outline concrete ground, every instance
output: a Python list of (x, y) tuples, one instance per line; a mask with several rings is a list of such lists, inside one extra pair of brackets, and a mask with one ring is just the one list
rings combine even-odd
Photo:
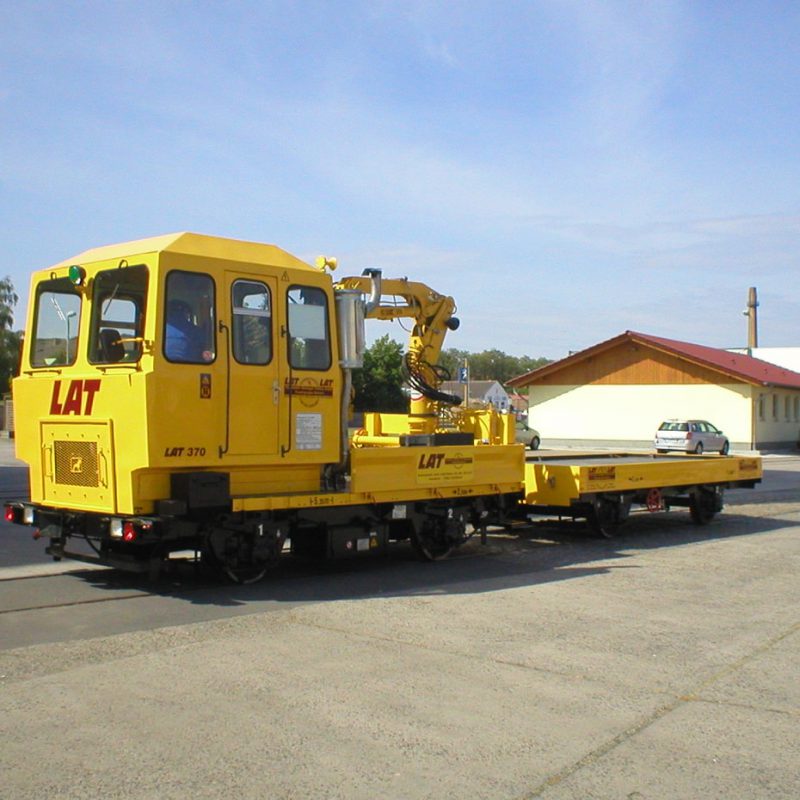
[[(644, 517), (612, 544), (569, 537), (493, 538), (487, 551), (469, 550), (463, 560), (419, 566), (431, 579), (410, 596), (389, 592), (364, 598), (316, 601), (233, 618), (153, 629), (96, 638), (79, 638), (0, 652), (0, 795), (4, 798), (488, 798), (704, 798), (800, 798), (800, 492), (783, 491), (766, 502), (748, 504), (746, 494), (705, 529), (689, 526), (685, 518)], [(487, 566), (482, 580), (459, 578), (474, 563)], [(43, 619), (62, 611), (42, 608)]]

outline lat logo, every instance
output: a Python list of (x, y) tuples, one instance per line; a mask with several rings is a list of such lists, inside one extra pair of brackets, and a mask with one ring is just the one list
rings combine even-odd
[(420, 455), (418, 465), (418, 469), (438, 469), (441, 465), (445, 455), (444, 453), (432, 453), (428, 455), (424, 454)]
[(62, 380), (54, 381), (50, 410), (50, 415), (66, 415), (70, 414), (81, 415), (91, 415), (95, 396), (100, 389), (101, 381), (97, 379), (82, 380), (78, 379), (70, 381), (62, 401)]

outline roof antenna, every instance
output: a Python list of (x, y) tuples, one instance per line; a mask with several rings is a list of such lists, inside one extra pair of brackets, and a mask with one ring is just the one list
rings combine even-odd
[(748, 355), (752, 355), (752, 351), (758, 347), (758, 338), (757, 309), (759, 305), (757, 298), (757, 291), (756, 287), (750, 287), (748, 293), (748, 298), (747, 307), (742, 313), (748, 317)]

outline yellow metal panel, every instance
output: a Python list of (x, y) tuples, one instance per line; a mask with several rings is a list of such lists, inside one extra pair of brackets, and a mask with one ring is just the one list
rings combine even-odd
[(703, 484), (717, 484), (760, 479), (762, 475), (762, 463), (760, 457), (700, 457), (640, 456), (621, 455), (592, 459), (559, 459), (558, 463), (546, 459), (525, 464), (525, 499), (528, 504), (562, 506), (567, 507), (581, 496), (604, 492), (630, 492), (643, 489), (676, 487)]
[(577, 485), (578, 478), (573, 467), (565, 465), (554, 465), (538, 462), (525, 464), (525, 502), (531, 505), (544, 505), (569, 506), (571, 500), (577, 499), (579, 493)]
[(52, 270), (75, 264), (83, 265), (99, 261), (126, 259), (130, 261), (131, 257), (152, 253), (169, 252), (189, 256), (216, 258), (244, 263), (288, 267), (311, 271), (318, 274), (318, 270), (275, 245), (244, 241), (185, 232), (181, 232), (119, 243), (91, 249), (78, 254), (53, 266)]
[(352, 451), (352, 490), (357, 493), (382, 492), (396, 490), (412, 490), (424, 487), (443, 487), (460, 486), (465, 488), (476, 485), (515, 484), (520, 488), (524, 455), (523, 448), (515, 445), (499, 446), (366, 448)]
[[(648, 462), (611, 465), (584, 466), (580, 468), (579, 485), (581, 493), (588, 493), (600, 491), (628, 491), (644, 488), (658, 488), (705, 483), (723, 483), (742, 479), (742, 458), (690, 458), (655, 459)], [(761, 473), (759, 468), (747, 471), (756, 473), (745, 477), (758, 477)], [(755, 464), (756, 459), (746, 459), (743, 464)]]
[(285, 495), (238, 497), (233, 500), (233, 511), (250, 511), (300, 509), (320, 507), (336, 507), (365, 505), (383, 503), (402, 503), (418, 501), (476, 497), (491, 495), (511, 494), (520, 491), (519, 480), (507, 483), (476, 484), (466, 487), (456, 486), (407, 489), (403, 490), (389, 490), (359, 494), (349, 493), (297, 493)]
[(397, 447), (356, 449), (351, 454), (352, 475), (351, 492), (334, 493), (302, 492), (234, 498), (233, 507), (235, 511), (248, 510), (332, 507), (378, 503), (401, 502), (506, 494), (520, 492), (524, 450), (518, 445), (503, 446), (447, 447)]
[(75, 423), (47, 422), (41, 424), (42, 458), (41, 474), (43, 502), (58, 506), (66, 506), (88, 510), (113, 512), (115, 508), (114, 465), (111, 420), (98, 420), (91, 422)]

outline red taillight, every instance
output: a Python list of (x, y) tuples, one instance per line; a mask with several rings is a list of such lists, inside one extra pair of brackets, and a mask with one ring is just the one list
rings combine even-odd
[(15, 522), (16, 514), (17, 509), (11, 505), (5, 505), (5, 520), (8, 522)]
[(138, 540), (142, 534), (149, 534), (153, 528), (153, 524), (151, 521), (133, 520), (125, 520), (122, 524), (122, 532), (121, 537), (124, 542), (128, 543), (133, 542)]

